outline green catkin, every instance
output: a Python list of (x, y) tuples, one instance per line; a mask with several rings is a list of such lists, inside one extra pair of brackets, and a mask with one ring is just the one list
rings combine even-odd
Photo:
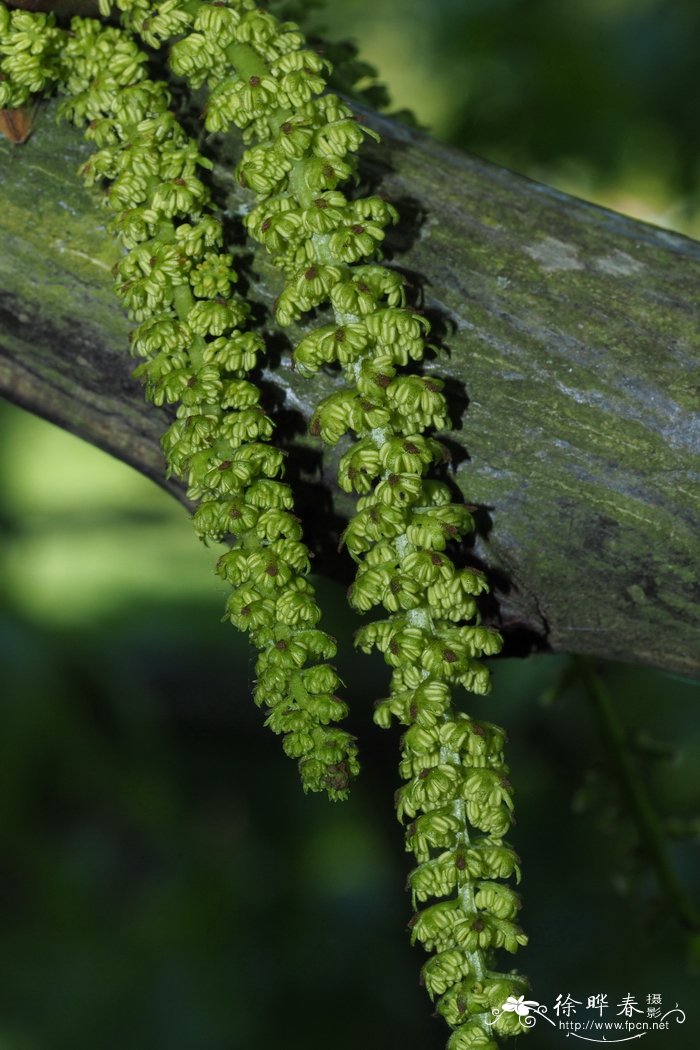
[[(518, 857), (504, 839), (512, 820), (512, 792), (503, 758), (504, 732), (493, 724), (473, 720), (453, 707), (452, 692), (457, 685), (479, 694), (489, 691), (489, 674), (478, 658), (501, 649), (498, 633), (479, 624), (475, 598), (488, 588), (481, 572), (454, 566), (447, 547), (472, 531), (473, 521), (465, 506), (453, 503), (449, 488), (430, 474), (446, 462), (445, 448), (432, 434), (448, 422), (440, 380), (404, 371), (425, 356), (429, 326), (424, 317), (407, 306), (403, 278), (376, 260), (386, 226), (398, 218), (392, 206), (377, 196), (352, 200), (340, 188), (357, 174), (356, 152), (370, 131), (355, 120), (349, 106), (326, 90), (327, 63), (307, 47), (296, 25), (279, 22), (249, 0), (207, 4), (194, 0), (117, 0), (124, 24), (153, 47), (177, 38), (170, 51), (171, 69), (195, 87), (208, 86), (205, 126), (215, 132), (237, 124), (249, 145), (238, 166), (238, 177), (258, 198), (245, 221), (250, 235), (265, 244), (287, 281), (275, 308), (282, 327), (330, 304), (335, 319), (309, 333), (294, 351), (297, 370), (309, 374), (326, 364), (339, 363), (348, 385), (321, 403), (314, 416), (311, 430), (332, 445), (350, 433), (355, 440), (341, 460), (339, 485), (361, 497), (343, 540), (359, 567), (349, 600), (360, 613), (381, 605), (389, 615), (360, 629), (356, 639), (362, 650), (379, 649), (392, 669), (390, 696), (376, 705), (375, 721), (385, 727), (395, 717), (405, 728), (400, 769), (404, 784), (397, 794), (398, 817), (407, 823), (406, 846), (417, 862), (408, 879), (415, 907), (424, 905), (411, 920), (412, 938), (434, 954), (423, 966), (422, 979), (438, 1010), (452, 1028), (449, 1050), (494, 1050), (496, 1036), (522, 1030), (517, 1012), (500, 1009), (508, 998), (525, 993), (524, 978), (492, 970), (495, 949), (514, 951), (527, 940), (514, 921), (520, 904), (516, 893), (501, 880), (519, 876)], [(110, 0), (102, 0), (103, 14), (109, 14)]]
[(177, 36), (170, 52), (171, 69), (195, 87), (208, 86), (205, 128), (216, 133), (236, 124), (249, 145), (237, 169), (239, 180), (257, 196), (245, 223), (251, 236), (265, 245), (287, 280), (276, 304), (276, 320), (284, 327), (329, 304), (335, 319), (309, 333), (294, 350), (296, 369), (309, 374), (326, 364), (340, 364), (348, 386), (322, 401), (313, 418), (311, 431), (332, 445), (350, 433), (355, 438), (340, 462), (339, 486), (360, 496), (343, 541), (359, 567), (348, 599), (360, 613), (381, 605), (389, 615), (360, 629), (356, 642), (365, 651), (378, 647), (393, 670), (389, 697), (377, 704), (375, 720), (384, 727), (395, 717), (405, 727), (400, 771), (405, 783), (396, 796), (399, 819), (408, 822), (406, 844), (418, 864), (408, 877), (415, 907), (435, 897), (443, 899), (420, 910), (411, 921), (412, 937), (435, 955), (423, 966), (422, 978), (441, 1015), (453, 1029), (449, 1050), (494, 1049), (496, 1035), (523, 1031), (516, 1012), (500, 1010), (507, 998), (525, 993), (524, 978), (492, 970), (494, 949), (514, 951), (527, 940), (514, 921), (520, 904), (516, 893), (500, 880), (519, 875), (518, 858), (504, 838), (512, 822), (512, 791), (503, 757), (504, 732), (495, 725), (475, 721), (453, 707), (452, 692), (457, 685), (482, 695), (490, 690), (489, 674), (478, 658), (501, 650), (499, 633), (479, 624), (475, 598), (489, 588), (480, 571), (456, 567), (446, 549), (474, 529), (466, 507), (453, 503), (448, 486), (429, 475), (447, 459), (446, 449), (432, 434), (448, 423), (441, 380), (401, 371), (424, 357), (429, 326), (424, 316), (407, 307), (403, 278), (376, 261), (386, 225), (397, 220), (396, 209), (376, 195), (352, 200), (340, 188), (357, 174), (356, 152), (370, 131), (357, 122), (347, 104), (326, 90), (327, 62), (308, 48), (296, 25), (279, 22), (247, 0), (216, 4), (174, 0), (155, 6), (144, 0), (117, 0), (124, 24), (155, 47)]
[(155, 405), (177, 404), (177, 417), (162, 439), (170, 473), (188, 480), (188, 497), (198, 503), (192, 520), (204, 541), (234, 538), (230, 550), (220, 558), (216, 571), (234, 587), (227, 603), (227, 619), (249, 635), (260, 652), (256, 666), (255, 702), (268, 708), (267, 725), (284, 736), (283, 750), (297, 760), (305, 790), (326, 790), (331, 798), (343, 798), (358, 768), (353, 737), (332, 725), (347, 714), (346, 704), (334, 694), (340, 679), (327, 661), (335, 656), (335, 641), (317, 627), (321, 615), (308, 579), (309, 559), (289, 487), (282, 480), (284, 454), (269, 442), (274, 427), (260, 405), (260, 392), (250, 376), (266, 347), (258, 334), (245, 330), (248, 306), (230, 290), (236, 279), (230, 256), (222, 251), (222, 225), (211, 209), (198, 169), (209, 165), (169, 111), (166, 85), (149, 80), (144, 67), (147, 57), (123, 31), (86, 19), (73, 19), (70, 34), (54, 28), (52, 17), (0, 9), (0, 105), (24, 105), (30, 94), (56, 84), (63, 95), (62, 116), (87, 127), (86, 135), (99, 149), (81, 169), (86, 183), (106, 185), (106, 204), (114, 213), (112, 228), (126, 252), (115, 268), (116, 291), (133, 319), (141, 322), (131, 335), (131, 350), (142, 362), (135, 372), (145, 381), (147, 396)]

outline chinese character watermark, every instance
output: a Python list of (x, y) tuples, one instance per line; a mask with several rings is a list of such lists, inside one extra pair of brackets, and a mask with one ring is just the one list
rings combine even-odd
[[(566, 995), (558, 994), (552, 1008), (556, 1018), (549, 1016), (547, 1005), (534, 1000), (526, 1000), (524, 996), (509, 996), (502, 1005), (492, 1009), (493, 1019), (486, 1022), (491, 1026), (496, 1025), (502, 1014), (515, 1014), (522, 1030), (533, 1027), (540, 1018), (569, 1037), (595, 1043), (620, 1043), (639, 1040), (652, 1033), (659, 1035), (671, 1031), (671, 1024), (683, 1024), (687, 1017), (678, 1004), (662, 1013), (662, 997), (660, 993), (651, 993), (641, 997), (642, 1003), (646, 1002), (646, 1011), (638, 1005), (640, 999), (629, 991), (616, 1005), (616, 1015), (603, 1015), (611, 1006), (607, 993), (597, 992), (585, 995), (585, 1009), (579, 1010), (584, 1000), (576, 1000), (570, 991)], [(513, 1032), (511, 1020), (509, 1031)]]

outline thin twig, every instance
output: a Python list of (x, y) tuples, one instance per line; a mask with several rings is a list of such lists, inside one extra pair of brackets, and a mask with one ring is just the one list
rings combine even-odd
[(609, 755), (611, 768), (627, 805), (644, 850), (655, 873), (658, 883), (682, 926), (690, 931), (700, 931), (700, 913), (681, 883), (670, 862), (666, 848), (664, 832), (629, 746), (625, 729), (605, 684), (588, 659), (581, 657), (573, 657), (581, 682), (596, 714), (602, 738)]

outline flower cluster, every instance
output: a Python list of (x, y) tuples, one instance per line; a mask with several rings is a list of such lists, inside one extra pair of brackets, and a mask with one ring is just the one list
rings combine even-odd
[[(18, 50), (17, 37), (47, 41), (44, 49), (32, 44), (31, 51), (49, 58), (35, 84), (59, 83), (62, 116), (87, 127), (86, 135), (98, 148), (81, 170), (87, 184), (103, 183), (114, 230), (126, 252), (115, 268), (117, 294), (139, 325), (132, 333), (132, 352), (143, 360), (137, 369), (152, 403), (177, 405), (176, 418), (162, 441), (170, 472), (189, 481), (188, 496), (198, 502), (193, 523), (202, 539), (232, 543), (216, 570), (233, 588), (227, 603), (227, 618), (249, 634), (258, 649), (256, 701), (270, 708), (267, 723), (284, 737), (284, 751), (298, 760), (304, 789), (326, 790), (332, 798), (343, 798), (358, 767), (353, 737), (332, 725), (347, 714), (346, 704), (335, 695), (340, 679), (327, 661), (335, 656), (335, 641), (318, 627), (320, 611), (307, 575), (310, 565), (290, 489), (282, 480), (285, 454), (269, 442), (273, 428), (251, 374), (265, 348), (260, 335), (245, 329), (248, 306), (231, 292), (236, 279), (230, 256), (222, 251), (222, 223), (208, 207), (208, 193), (198, 170), (209, 165), (168, 109), (169, 97), (166, 85), (148, 80), (144, 67), (147, 57), (124, 31), (87, 19), (73, 19), (70, 34), (54, 28), (50, 17), (12, 14), (10, 35), (1, 34), (0, 50), (11, 56)], [(0, 8), (1, 24), (8, 26), (5, 8)]]
[(43, 91), (57, 79), (57, 46), (60, 35), (54, 26), (53, 16), (17, 10), (11, 12), (4, 5), (0, 5), (0, 108), (18, 108), (26, 105), (32, 95)]
[[(524, 990), (523, 978), (491, 970), (493, 950), (514, 951), (527, 940), (515, 922), (518, 896), (499, 880), (519, 873), (515, 853), (503, 840), (512, 821), (512, 794), (502, 753), (504, 733), (495, 726), (471, 720), (452, 706), (455, 686), (483, 694), (489, 691), (489, 675), (479, 657), (500, 651), (500, 635), (479, 624), (476, 599), (488, 586), (481, 572), (456, 565), (449, 550), (474, 528), (471, 515), (439, 477), (449, 454), (433, 433), (447, 424), (448, 414), (441, 381), (417, 369), (428, 347), (429, 322), (407, 304), (403, 277), (379, 262), (386, 227), (398, 218), (395, 209), (379, 196), (352, 198), (343, 188), (356, 174), (358, 149), (371, 131), (358, 122), (346, 102), (326, 90), (327, 62), (308, 48), (295, 25), (283, 24), (245, 0), (216, 5), (168, 2), (168, 20), (177, 24), (178, 39), (171, 49), (171, 68), (195, 87), (209, 87), (205, 126), (215, 132), (236, 124), (249, 144), (237, 168), (238, 179), (256, 195), (245, 221), (249, 234), (267, 248), (286, 280), (276, 305), (276, 319), (283, 327), (330, 306), (332, 320), (308, 333), (294, 350), (295, 368), (307, 375), (326, 365), (340, 366), (348, 385), (319, 404), (310, 429), (328, 443), (351, 442), (340, 463), (339, 485), (359, 495), (357, 510), (343, 537), (359, 569), (348, 600), (361, 613), (380, 606), (389, 615), (359, 630), (357, 640), (363, 651), (378, 647), (393, 670), (390, 696), (377, 704), (376, 721), (386, 727), (393, 716), (405, 726), (400, 771), (405, 783), (397, 795), (398, 817), (408, 821), (407, 846), (418, 862), (409, 879), (415, 902), (446, 898), (420, 911), (412, 922), (412, 937), (437, 954), (423, 967), (424, 982), (453, 1031), (450, 1050), (495, 1046), (494, 1032), (511, 1032), (514, 1018), (503, 1011), (494, 1023), (491, 1010)], [(148, 0), (116, 0), (130, 27), (154, 45), (165, 41), (174, 30), (157, 23)]]
[[(492, 969), (496, 949), (513, 952), (527, 940), (515, 922), (520, 900), (503, 879), (519, 877), (518, 858), (504, 839), (512, 820), (512, 792), (503, 758), (504, 732), (492, 724), (473, 720), (453, 706), (455, 688), (487, 694), (490, 676), (480, 657), (500, 651), (501, 636), (480, 623), (476, 598), (489, 588), (482, 573), (453, 559), (461, 540), (473, 530), (472, 516), (443, 479), (449, 455), (435, 434), (449, 423), (442, 381), (420, 370), (430, 338), (427, 319), (408, 304), (404, 279), (381, 262), (381, 244), (397, 210), (380, 196), (352, 196), (346, 185), (357, 176), (357, 152), (371, 130), (356, 120), (349, 105), (327, 89), (328, 63), (307, 45), (296, 24), (279, 21), (250, 0), (113, 0), (100, 0), (103, 15), (116, 6), (126, 29), (154, 47), (168, 42), (171, 70), (195, 88), (208, 88), (204, 126), (215, 133), (237, 125), (248, 145), (237, 168), (238, 180), (255, 195), (245, 221), (249, 235), (266, 247), (285, 279), (274, 313), (281, 327), (326, 310), (325, 323), (309, 331), (294, 350), (294, 366), (304, 375), (329, 365), (340, 369), (347, 384), (318, 405), (310, 430), (327, 443), (347, 442), (339, 467), (339, 485), (359, 498), (343, 540), (358, 569), (348, 600), (359, 613), (382, 608), (385, 616), (359, 629), (356, 643), (363, 650), (379, 649), (392, 669), (390, 695), (376, 705), (376, 724), (387, 727), (394, 717), (404, 728), (397, 813), (407, 825), (406, 846), (417, 862), (408, 879), (415, 907), (424, 905), (411, 920), (412, 937), (435, 955), (423, 966), (423, 982), (452, 1030), (449, 1050), (493, 1050), (497, 1034), (513, 1033), (519, 1018), (496, 1008), (525, 991), (524, 979)], [(77, 19), (61, 50), (66, 114), (87, 128), (99, 149), (84, 171), (89, 180), (105, 182), (115, 227), (128, 253), (117, 267), (118, 292), (139, 325), (132, 342), (152, 401), (177, 404), (177, 418), (163, 442), (171, 471), (188, 476), (196, 526), (203, 538), (236, 540), (218, 568), (233, 587), (227, 613), (260, 647), (257, 696), (272, 708), (268, 720), (300, 762), (305, 784), (341, 796), (356, 765), (352, 738), (328, 725), (346, 712), (334, 693), (338, 676), (324, 661), (333, 657), (335, 644), (317, 628), (318, 610), (306, 574), (309, 564), (287, 486), (281, 480), (283, 455), (269, 443), (272, 428), (250, 374), (264, 345), (245, 325), (246, 305), (231, 296), (234, 274), (198, 172), (205, 162), (169, 113), (167, 89), (146, 79), (141, 57), (128, 36)]]

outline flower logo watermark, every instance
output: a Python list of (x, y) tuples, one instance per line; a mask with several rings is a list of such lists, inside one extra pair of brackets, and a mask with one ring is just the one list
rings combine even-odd
[(613, 1019), (604, 1018), (604, 1011), (611, 1008), (607, 994), (597, 993), (588, 997), (585, 1012), (597, 1012), (597, 1017), (576, 1017), (578, 1007), (583, 1005), (583, 1001), (574, 999), (568, 992), (565, 997), (558, 995), (553, 1007), (556, 1018), (550, 1016), (546, 1005), (534, 1000), (526, 1000), (524, 996), (509, 996), (501, 1006), (492, 1009), (493, 1019), (487, 1022), (492, 1027), (503, 1013), (517, 1014), (522, 1030), (533, 1028), (540, 1018), (570, 1037), (593, 1043), (622, 1043), (641, 1039), (650, 1034), (670, 1031), (672, 1023), (683, 1024), (687, 1016), (678, 1004), (662, 1013), (662, 996), (658, 993), (648, 993), (646, 1012), (638, 1005), (636, 997), (629, 992), (617, 1005), (618, 1010)]
[(539, 1006), (537, 1002), (525, 1000), (524, 996), (517, 997), (509, 996), (501, 1008), (505, 1012), (512, 1012), (516, 1013), (520, 1016), (528, 1016), (531, 1008), (535, 1008)]

